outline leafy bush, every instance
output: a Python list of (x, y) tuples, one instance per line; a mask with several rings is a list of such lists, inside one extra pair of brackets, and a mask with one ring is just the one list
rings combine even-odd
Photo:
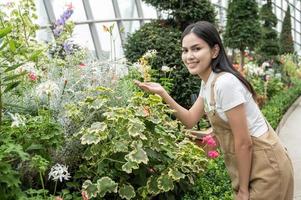
[(222, 155), (218, 158), (210, 161), (208, 167), (205, 172), (196, 182), (195, 186), (193, 186), (192, 190), (184, 196), (183, 200), (221, 200), (219, 199), (228, 200), (232, 200), (233, 198), (231, 182), (225, 167), (225, 166)]
[(181, 26), (179, 27), (184, 27), (189, 24), (201, 20), (206, 20), (212, 23), (215, 23), (215, 11), (213, 5), (207, 0), (192, 0), (188, 1), (178, 0), (169, 0), (165, 1), (157, 0), (144, 0), (145, 2), (150, 4), (158, 9), (158, 10), (165, 11), (167, 10), (175, 21)]
[(171, 94), (181, 105), (188, 107), (193, 103), (191, 100), (191, 95), (199, 92), (201, 82), (198, 77), (191, 76), (186, 68), (182, 62), (181, 57), (181, 52), (180, 39), (181, 35), (180, 31), (176, 28), (171, 27), (167, 26), (166, 22), (162, 21), (156, 21), (146, 24), (140, 29), (134, 33), (129, 37), (125, 46), (125, 55), (130, 62), (135, 62), (146, 52), (153, 49), (157, 51), (157, 55), (155, 58), (151, 59), (149, 64), (153, 67), (153, 69), (159, 72), (157, 75), (153, 76), (154, 80), (160, 83), (160, 78), (162, 78), (166, 75), (160, 71), (161, 67), (166, 65), (171, 68), (175, 66), (175, 69), (171, 72), (170, 77), (172, 81), (173, 87)]
[(285, 90), (283, 90), (279, 93), (271, 98), (270, 100), (262, 109), (263, 114), (264, 114), (268, 121), (274, 129), (276, 129), (283, 115), (292, 104), (301, 94), (301, 82), (300, 80), (296, 80), (293, 82), (293, 86)]
[(109, 98), (111, 90), (99, 87), (91, 92), (84, 101), (68, 106), (70, 118), (77, 119), (81, 118), (77, 123), (83, 124), (76, 136), (76, 140), (80, 139), (85, 148), (83, 155), (86, 161), (82, 163), (76, 177), (89, 179), (83, 183), (83, 189), (91, 197), (96, 196), (108, 199), (132, 198), (147, 199), (153, 196), (158, 196), (158, 198), (165, 199), (169, 196), (174, 196), (181, 193), (183, 185), (188, 185), (205, 169), (207, 162), (203, 150), (184, 137), (181, 126), (178, 121), (172, 120), (166, 112), (170, 114), (172, 111), (164, 104), (159, 96), (155, 95), (144, 97), (144, 93), (134, 93), (126, 106), (109, 106), (110, 99)]

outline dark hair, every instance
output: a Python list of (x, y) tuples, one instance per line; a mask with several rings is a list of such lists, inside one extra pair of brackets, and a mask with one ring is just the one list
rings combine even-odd
[(214, 59), (212, 59), (211, 66), (213, 72), (217, 73), (224, 72), (228, 72), (232, 74), (238, 78), (246, 87), (251, 93), (254, 99), (256, 99), (256, 93), (251, 84), (234, 68), (232, 64), (229, 60), (224, 49), (221, 39), (217, 30), (214, 25), (206, 21), (198, 21), (200, 22), (193, 23), (186, 27), (182, 34), (181, 39), (181, 44), (182, 42), (184, 37), (190, 33), (194, 33), (197, 36), (202, 39), (212, 48), (216, 45), (218, 45), (220, 49), (219, 51), (219, 55)]

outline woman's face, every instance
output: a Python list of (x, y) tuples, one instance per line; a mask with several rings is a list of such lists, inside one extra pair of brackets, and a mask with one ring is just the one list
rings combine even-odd
[(214, 50), (202, 39), (198, 37), (193, 33), (190, 33), (184, 37), (182, 41), (182, 59), (185, 65), (189, 71), (192, 75), (198, 75), (202, 78), (207, 75), (209, 76), (211, 69), (210, 65), (213, 58), (216, 57)]

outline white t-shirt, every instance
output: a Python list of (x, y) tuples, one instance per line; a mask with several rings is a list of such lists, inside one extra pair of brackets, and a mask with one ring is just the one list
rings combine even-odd
[[(262, 114), (258, 106), (252, 97), (252, 95), (249, 91), (240, 80), (230, 73), (225, 73), (216, 79), (214, 88), (216, 105), (216, 110), (218, 114), (224, 121), (228, 121), (225, 111), (229, 110), (243, 103), (245, 107), (247, 118), (247, 122), (250, 134), (255, 137), (258, 137), (265, 133), (268, 129), (268, 127)], [(209, 112), (213, 109), (210, 105), (211, 93), (211, 83), (217, 74), (212, 71), (206, 83), (202, 82), (201, 90), (199, 95), (203, 98), (204, 102), (204, 106), (205, 112)]]

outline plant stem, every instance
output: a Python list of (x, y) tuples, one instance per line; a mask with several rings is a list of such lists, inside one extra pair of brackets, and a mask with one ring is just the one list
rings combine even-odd
[(57, 179), (55, 182), (55, 186), (53, 195), (55, 195), (57, 186)]
[(42, 174), (43, 173), (39, 172), (40, 180), (42, 185), (44, 198), (46, 197), (45, 190), (44, 182), (43, 179)]
[(2, 95), (2, 85), (1, 78), (2, 78), (0, 75), (0, 130), (1, 132), (2, 122), (2, 112), (3, 108)]

